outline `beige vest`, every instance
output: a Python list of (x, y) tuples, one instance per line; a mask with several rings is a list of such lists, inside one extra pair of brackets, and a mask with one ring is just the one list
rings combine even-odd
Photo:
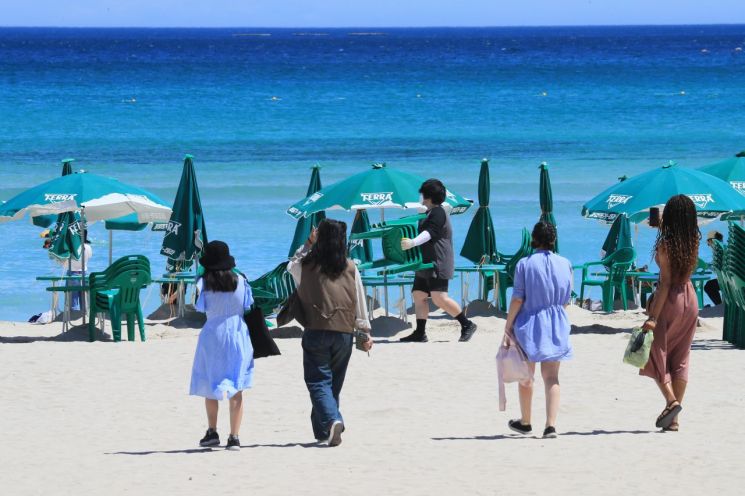
[(352, 261), (348, 261), (346, 269), (335, 279), (331, 279), (320, 271), (320, 267), (311, 265), (303, 265), (300, 285), (296, 290), (303, 309), (307, 329), (326, 330), (349, 333), (354, 331), (356, 319), (356, 293), (355, 266)]

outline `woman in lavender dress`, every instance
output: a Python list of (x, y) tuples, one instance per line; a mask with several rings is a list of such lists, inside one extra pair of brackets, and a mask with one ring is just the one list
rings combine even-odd
[(212, 241), (207, 245), (200, 263), (206, 270), (197, 283), (199, 295), (196, 305), (198, 311), (206, 313), (207, 320), (200, 334), (194, 358), (191, 380), (190, 394), (204, 397), (208, 423), (207, 433), (200, 443), (204, 448), (221, 444), (216, 429), (218, 410), (218, 400), (229, 398), (230, 418), (230, 433), (226, 448), (232, 450), (240, 450), (239, 431), (243, 413), (242, 390), (252, 387), (254, 363), (253, 349), (243, 316), (253, 303), (251, 291), (247, 281), (232, 271), (235, 266), (234, 258), (230, 255), (228, 245), (221, 241)]
[[(547, 417), (543, 438), (553, 438), (557, 436), (555, 426), (559, 405), (560, 392), (558, 376), (560, 362), (572, 357), (572, 348), (569, 341), (570, 325), (565, 309), (570, 301), (572, 286), (572, 269), (569, 261), (553, 252), (556, 241), (556, 229), (551, 223), (540, 222), (534, 226), (532, 234), (532, 245), (535, 250), (533, 254), (519, 261), (515, 269), (513, 292), (505, 328), (505, 333), (509, 339), (517, 342), (526, 354), (532, 376), (535, 370), (535, 363), (540, 362), (545, 389)], [(531, 414), (533, 387), (532, 381), (528, 384), (519, 384), (521, 418), (509, 422), (510, 429), (522, 434), (532, 433)]]

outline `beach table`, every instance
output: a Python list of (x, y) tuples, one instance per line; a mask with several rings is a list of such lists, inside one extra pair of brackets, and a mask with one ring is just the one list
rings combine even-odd
[[(53, 319), (57, 318), (57, 309), (59, 301), (58, 293), (63, 292), (65, 297), (63, 308), (63, 332), (67, 332), (71, 315), (71, 299), (68, 295), (72, 292), (81, 292), (86, 300), (88, 296), (86, 291), (88, 288), (83, 279), (82, 275), (45, 275), (34, 278), (38, 281), (51, 282), (52, 286), (45, 289), (51, 293), (51, 310)], [(66, 283), (72, 280), (80, 280), (81, 285), (72, 285), (57, 286), (57, 283), (62, 282)], [(83, 315), (84, 322), (85, 324), (85, 315)]]
[(483, 265), (463, 266), (455, 267), (454, 271), (460, 273), (461, 287), (461, 305), (464, 310), (470, 302), (469, 297), (469, 291), (467, 279), (469, 273), (476, 273), (479, 275), (478, 282), (478, 294), (480, 298), (483, 293), (483, 286), (484, 278), (491, 277), (493, 281), (493, 286), (494, 304), (495, 308), (499, 309), (498, 295), (499, 293), (499, 284), (498, 271), (505, 268), (505, 264), (485, 264)]
[(179, 273), (166, 273), (160, 278), (152, 279), (152, 282), (158, 284), (173, 284), (177, 286), (178, 312), (178, 317), (183, 317), (185, 314), (185, 300), (187, 285), (196, 283), (196, 275), (192, 272), (181, 272)]
[[(699, 308), (702, 308), (704, 304), (703, 299), (703, 288), (705, 283), (712, 278), (712, 272), (702, 272), (694, 273), (690, 278), (696, 292), (699, 306)], [(657, 282), (659, 279), (659, 273), (641, 273), (636, 276), (638, 282), (639, 292), (641, 294), (641, 286), (642, 282)]]
[[(373, 292), (372, 300), (375, 302), (380, 302), (378, 288), (399, 287), (401, 298), (398, 305), (399, 309), (399, 318), (408, 324), (408, 316), (406, 310), (405, 287), (413, 285), (413, 277), (403, 274), (396, 276), (361, 276), (362, 283), (365, 288), (371, 288)], [(388, 315), (387, 301), (386, 303), (386, 317)]]

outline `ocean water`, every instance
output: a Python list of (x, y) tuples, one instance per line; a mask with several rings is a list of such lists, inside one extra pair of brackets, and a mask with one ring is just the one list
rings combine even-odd
[[(0, 201), (61, 173), (60, 158), (76, 157), (75, 168), (120, 178), (173, 200), (185, 153), (194, 154), (210, 239), (226, 239), (244, 272), (256, 277), (285, 257), (295, 224), (284, 209), (304, 196), (312, 164), (321, 163), (323, 184), (329, 184), (381, 161), (426, 176), (440, 177), (454, 191), (475, 199), (480, 158), (490, 158), (492, 183), (491, 202), (499, 249), (509, 254), (517, 247), (522, 226), (531, 227), (538, 217), (538, 164), (549, 162), (562, 252), (575, 263), (597, 259), (607, 227), (580, 216), (581, 205), (623, 175), (633, 175), (675, 159), (682, 166), (697, 167), (745, 150), (745, 25), (711, 26), (437, 29), (0, 29)], [(49, 308), (49, 295), (33, 277), (56, 270), (41, 247), (38, 229), (25, 220), (0, 225), (0, 319), (19, 320)], [(114, 233), (114, 257), (140, 252), (150, 257), (156, 274), (164, 267), (159, 233)], [(99, 224), (92, 227), (95, 270), (106, 266), (108, 235)], [(637, 233), (640, 264), (647, 263), (654, 232), (642, 226)], [(453, 218), (458, 250), (473, 214)], [(157, 291), (146, 293), (147, 308), (157, 305)], [(349, 215), (341, 211), (330, 215), (349, 220)]]

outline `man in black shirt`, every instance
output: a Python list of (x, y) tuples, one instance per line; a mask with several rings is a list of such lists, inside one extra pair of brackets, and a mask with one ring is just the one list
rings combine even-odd
[(402, 249), (407, 250), (420, 245), (424, 263), (434, 263), (434, 268), (416, 272), (412, 292), (416, 312), (417, 326), (412, 334), (401, 339), (404, 342), (428, 342), (425, 329), (429, 311), (427, 299), (431, 297), (432, 301), (440, 308), (459, 321), (461, 325), (461, 335), (459, 341), (469, 341), (477, 328), (476, 324), (466, 318), (460, 306), (448, 294), (448, 285), (454, 274), (454, 255), (452, 239), (452, 228), (449, 216), (442, 206), (446, 198), (446, 189), (438, 179), (429, 179), (423, 183), (419, 191), (422, 195), (422, 203), (427, 209), (427, 217), (420, 222), (418, 236), (414, 239), (402, 239)]

